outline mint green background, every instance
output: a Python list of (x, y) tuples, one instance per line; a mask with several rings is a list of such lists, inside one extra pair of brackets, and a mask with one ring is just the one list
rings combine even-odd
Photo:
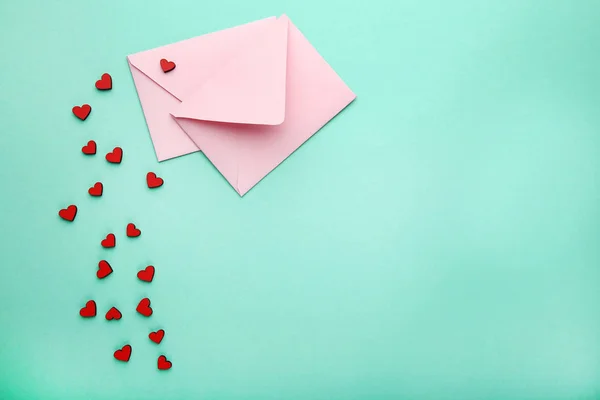
[[(115, 1), (39, 1), (0, 1), (0, 251), (0, 399), (374, 399), (600, 399), (600, 1), (516, 0), (229, 1)], [(240, 199), (201, 153), (157, 164), (125, 58), (129, 54), (285, 11), (359, 97), (355, 102), (249, 193)], [(135, 305), (142, 296), (150, 296), (155, 313), (148, 321), (134, 314)], [(136, 281), (135, 271), (150, 263), (158, 267), (155, 281), (148, 286)], [(89, 297), (98, 301), (99, 317), (83, 321), (77, 312)], [(56, 211), (73, 202), (81, 209), (73, 225), (60, 221)], [(131, 362), (122, 365), (111, 358), (114, 350), (127, 342), (134, 346)], [(114, 76), (114, 91), (99, 94), (93, 84), (104, 71)], [(105, 257), (116, 270), (105, 282), (95, 279), (96, 263)], [(90, 118), (82, 124), (71, 115), (71, 107), (86, 102), (94, 106)], [(121, 166), (107, 165), (102, 156), (118, 144), (125, 149)], [(145, 187), (145, 172), (156, 171), (167, 183), (153, 193)], [(124, 226), (132, 220), (144, 231), (138, 241), (124, 238)], [(168, 332), (160, 347), (148, 342), (147, 333), (162, 326)], [(98, 242), (110, 231), (117, 233), (117, 249), (103, 251)], [(125, 314), (121, 322), (109, 323), (102, 316), (114, 304)], [(105, 183), (105, 196), (91, 199), (86, 189), (99, 179)], [(79, 150), (91, 138), (98, 142), (99, 154), (88, 159)], [(174, 362), (172, 371), (156, 370), (156, 358), (163, 352)]]

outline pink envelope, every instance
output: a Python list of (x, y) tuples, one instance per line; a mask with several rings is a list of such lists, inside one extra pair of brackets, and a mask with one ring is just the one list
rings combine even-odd
[[(158, 159), (162, 161), (201, 150), (238, 193), (242, 196), (336, 115), (355, 99), (355, 95), (285, 15), (278, 18), (273, 17), (208, 34), (128, 56), (131, 71)], [(161, 69), (160, 62), (163, 58), (176, 63), (176, 68), (166, 73)]]

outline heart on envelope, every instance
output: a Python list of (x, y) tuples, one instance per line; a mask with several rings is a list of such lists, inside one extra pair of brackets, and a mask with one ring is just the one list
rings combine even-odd
[[(158, 159), (162, 161), (201, 150), (237, 192), (242, 196), (336, 115), (355, 99), (355, 95), (285, 15), (278, 18), (272, 17), (127, 56), (131, 71)], [(164, 74), (160, 64), (160, 59), (173, 60), (178, 68)]]

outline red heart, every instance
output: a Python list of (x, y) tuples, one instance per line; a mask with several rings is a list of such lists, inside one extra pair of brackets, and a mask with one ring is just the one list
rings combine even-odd
[(151, 282), (153, 279), (155, 271), (155, 268), (151, 265), (147, 267), (143, 270), (139, 271), (137, 274), (138, 279), (139, 279), (146, 282)]
[(136, 311), (142, 315), (148, 317), (152, 314), (153, 310), (150, 306), (150, 300), (147, 298), (145, 298), (141, 300), (136, 308)]
[(77, 213), (77, 206), (73, 205), (69, 205), (66, 209), (61, 209), (58, 214), (59, 216), (65, 220), (72, 222), (75, 218)]
[(147, 182), (147, 186), (150, 188), (157, 188), (163, 185), (164, 181), (162, 178), (158, 177), (157, 176), (154, 172), (148, 172), (146, 178)]
[(74, 106), (72, 109), (73, 114), (78, 118), (81, 120), (86, 120), (86, 119), (89, 115), (91, 112), (91, 106), (87, 104), (85, 104), (81, 106)]
[(95, 85), (98, 90), (108, 90), (112, 89), (112, 78), (110, 74), (106, 73), (105, 73), (101, 76), (101, 80), (96, 81)]
[(125, 345), (120, 349), (115, 351), (114, 354), (114, 358), (120, 361), (127, 362), (129, 361), (132, 351), (132, 347), (129, 345)]
[(98, 264), (98, 268), (97, 275), (98, 279), (102, 279), (106, 277), (112, 273), (113, 272), (112, 268), (108, 262), (104, 260), (101, 260)]
[(161, 59), (160, 61), (160, 65), (164, 73), (166, 73), (172, 71), (174, 68), (175, 70), (176, 65), (174, 62), (166, 60), (167, 59)]
[(93, 187), (89, 188), (88, 193), (92, 196), (93, 196), (97, 197), (102, 196), (103, 190), (103, 184), (100, 182), (96, 182)]
[(106, 320), (120, 320), (122, 316), (121, 312), (115, 307), (113, 307), (106, 313), (106, 317), (105, 315)]
[(172, 367), (172, 363), (169, 361), (167, 359), (164, 355), (162, 355), (158, 357), (158, 369), (161, 370), (167, 370), (171, 368)]
[(130, 223), (127, 225), (126, 234), (129, 237), (137, 237), (141, 235), (141, 230), (137, 229), (135, 225), (136, 224)]
[(115, 247), (116, 243), (116, 238), (114, 234), (110, 233), (106, 236), (106, 238), (101, 241), (101, 246), (105, 248), (111, 248)]
[(87, 155), (92, 155), (96, 154), (96, 142), (92, 140), (90, 140), (86, 145), (82, 147), (82, 152)]
[(166, 332), (162, 329), (159, 330), (155, 332), (151, 332), (149, 335), (150, 340), (158, 344), (160, 344), (160, 343), (164, 337), (165, 333)]
[(117, 164), (121, 163), (123, 154), (123, 150), (119, 147), (115, 147), (112, 152), (107, 153), (106, 155), (106, 159), (108, 162)]
[(94, 300), (89, 300), (84, 307), (80, 309), (80, 316), (87, 318), (95, 317), (96, 315), (96, 304)]

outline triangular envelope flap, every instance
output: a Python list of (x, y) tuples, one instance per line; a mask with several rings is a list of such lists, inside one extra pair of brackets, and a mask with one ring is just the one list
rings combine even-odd
[[(246, 47), (258, 37), (262, 36), (262, 31), (273, 24), (276, 17), (272, 17), (261, 20), (192, 38), (168, 45), (145, 51), (128, 56), (129, 62), (168, 92), (181, 101), (201, 84), (231, 58), (236, 55), (237, 51)], [(168, 73), (164, 73), (159, 63), (162, 58), (175, 62), (176, 68)]]
[(239, 50), (236, 56), (226, 63), (200, 86), (195, 92), (184, 98), (182, 103), (172, 114), (177, 117), (217, 122), (264, 125), (279, 125), (285, 120), (287, 45), (288, 39), (288, 18), (283, 16), (278, 19), (270, 22), (270, 26), (262, 32), (261, 36), (245, 48)]

